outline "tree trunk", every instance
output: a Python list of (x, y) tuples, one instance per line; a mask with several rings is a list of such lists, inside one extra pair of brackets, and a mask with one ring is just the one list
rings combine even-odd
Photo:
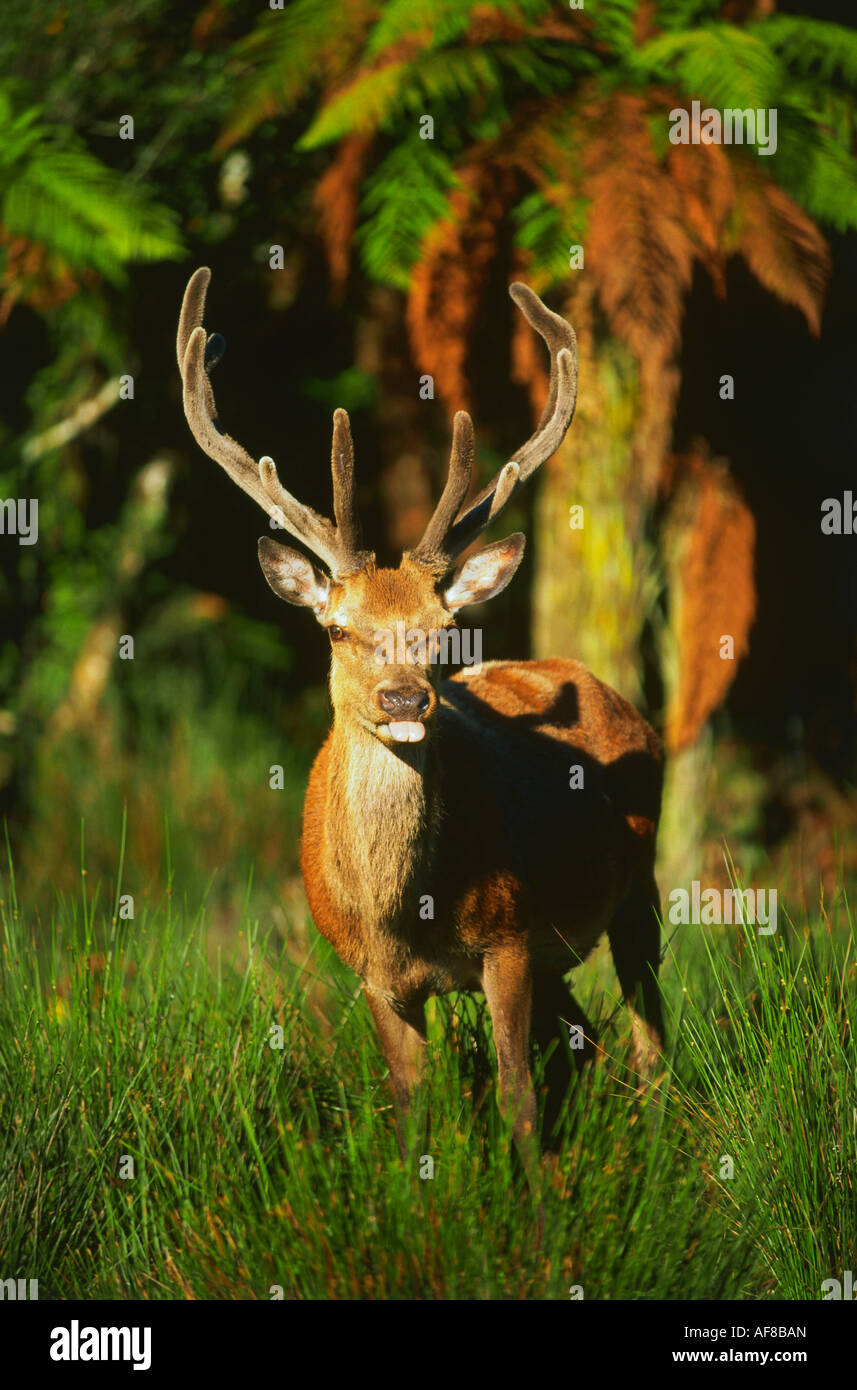
[(554, 459), (544, 469), (535, 510), (536, 549), (533, 610), (533, 646), (536, 657), (565, 656), (578, 659), (637, 706), (643, 702), (640, 638), (645, 621), (653, 611), (657, 593), (655, 556), (645, 533), (651, 505), (646, 484), (634, 468), (634, 446), (639, 404), (638, 376), (631, 354), (619, 344), (608, 341), (594, 354), (581, 359), (580, 392), (574, 424)]
[[(753, 522), (723, 460), (710, 460), (701, 444), (681, 460), (668, 455), (670, 422), (658, 413), (668, 405), (644, 400), (636, 364), (627, 349), (608, 339), (594, 345), (585, 320), (581, 341), (580, 392), (575, 420), (560, 450), (544, 469), (535, 510), (536, 553), (533, 601), (533, 649), (536, 657), (569, 656), (579, 660), (649, 717), (666, 739), (667, 761), (658, 868), (664, 885), (687, 882), (700, 872), (704, 842), (709, 833), (714, 747), (708, 720), (726, 697), (747, 641), (755, 610)], [(648, 709), (643, 684), (642, 637), (647, 626), (664, 694), (664, 711)], [(665, 522), (653, 537), (653, 512), (657, 494), (670, 493)], [(733, 655), (723, 657), (723, 637), (732, 638)], [(574, 529), (574, 507), (582, 508), (582, 528)], [(666, 591), (667, 611), (659, 600)]]

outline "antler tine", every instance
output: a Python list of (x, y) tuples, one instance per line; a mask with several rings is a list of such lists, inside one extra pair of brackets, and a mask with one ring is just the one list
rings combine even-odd
[(211, 365), (206, 363), (210, 340), (214, 346), (217, 334), (209, 340), (202, 325), (205, 298), (211, 274), (207, 267), (200, 267), (188, 282), (183, 301), (177, 335), (177, 357), (183, 384), (184, 411), (193, 435), (206, 453), (221, 465), (238, 484), (266, 510), (270, 512), (270, 503), (263, 490), (255, 462), (242, 446), (219, 428), (216, 406), (208, 374)]
[(551, 365), (549, 394), (538, 425), (533, 434), (464, 511), (459, 512), (437, 544), (449, 563), (462, 552), (496, 517), (519, 488), (558, 448), (572, 421), (577, 397), (577, 346), (574, 331), (565, 320), (548, 309), (531, 289), (518, 281), (510, 286), (509, 294), (545, 342), (551, 354)]
[(423, 564), (446, 564), (444, 541), (466, 497), (470, 486), (474, 453), (474, 430), (471, 418), (467, 412), (460, 411), (455, 414), (453, 426), (453, 436), (447, 480), (439, 502), (419, 544), (411, 553), (412, 558)]
[[(196, 441), (261, 508), (324, 561), (334, 576), (361, 567), (370, 558), (354, 544), (359, 537), (353, 508), (341, 533), (331, 522), (294, 498), (282, 485), (272, 459), (264, 455), (257, 464), (247, 451), (220, 428), (209, 372), (225, 346), (218, 334), (207, 337), (202, 322), (206, 293), (211, 277), (210, 269), (202, 266), (191, 276), (185, 291), (177, 333), (177, 357), (182, 378), (185, 415)], [(347, 517), (348, 509), (343, 502), (342, 470), (334, 466), (334, 492), (341, 497), (336, 519)], [(353, 458), (346, 418), (350, 463), (353, 476)]]
[(264, 456), (259, 459), (258, 471), (267, 499), (263, 505), (295, 538), (300, 540), (326, 564), (333, 575), (338, 575), (342, 570), (350, 568), (335, 528), (329, 520), (295, 499), (281, 483), (275, 463), (270, 456)]
[[(571, 423), (576, 403), (577, 389), (577, 343), (574, 331), (567, 321), (547, 308), (533, 290), (520, 282), (514, 282), (509, 288), (510, 296), (545, 342), (551, 355), (551, 366), (549, 392), (538, 426), (530, 439), (513, 457), (522, 466), (522, 480), (538, 467), (555, 450)], [(546, 426), (554, 421), (556, 415), (556, 429), (561, 427), (562, 433), (551, 451), (541, 456), (542, 444), (549, 442), (542, 438)], [(564, 375), (560, 363), (562, 351), (567, 350), (571, 358), (568, 374)]]
[(336, 527), (344, 552), (349, 558), (352, 569), (364, 568), (371, 555), (362, 549), (362, 530), (357, 511), (354, 478), (354, 450), (348, 413), (341, 408), (334, 411), (334, 421), (331, 462), (334, 512)]

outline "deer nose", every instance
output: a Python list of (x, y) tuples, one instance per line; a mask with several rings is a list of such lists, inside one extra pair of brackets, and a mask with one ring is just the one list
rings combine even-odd
[(417, 720), (428, 711), (431, 701), (428, 691), (417, 689), (398, 689), (394, 687), (382, 687), (376, 691), (378, 703), (383, 712), (402, 720)]

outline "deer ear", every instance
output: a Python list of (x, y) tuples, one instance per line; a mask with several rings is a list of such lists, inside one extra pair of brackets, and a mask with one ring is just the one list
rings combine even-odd
[(267, 537), (261, 537), (258, 542), (258, 557), (264, 575), (271, 589), (281, 598), (290, 603), (311, 608), (320, 622), (326, 608), (331, 585), (329, 577), (317, 568), (302, 554)]
[(502, 591), (511, 580), (521, 562), (526, 538), (522, 533), (515, 533), (506, 539), (490, 544), (458, 565), (445, 582), (442, 594), (444, 605), (452, 611), (467, 605), (486, 601)]

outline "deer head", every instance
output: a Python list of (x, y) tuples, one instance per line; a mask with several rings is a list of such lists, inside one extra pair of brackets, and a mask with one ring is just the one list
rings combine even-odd
[[(219, 334), (207, 335), (201, 321), (211, 271), (203, 266), (193, 274), (186, 289), (178, 328), (177, 351), (186, 417), (197, 442), (261, 508), (322, 562), (322, 569), (297, 550), (263, 536), (258, 543), (259, 561), (270, 588), (287, 602), (309, 608), (328, 633), (332, 650), (331, 693), (337, 719), (347, 719), (387, 745), (422, 741), (437, 705), (434, 635), (454, 625), (457, 610), (493, 597), (507, 586), (522, 559), (525, 537), (518, 532), (461, 560), (462, 553), (497, 516), (525, 481), (556, 451), (572, 420), (576, 401), (577, 354), (575, 334), (567, 322), (547, 309), (533, 291), (519, 282), (510, 286), (511, 297), (546, 342), (551, 358), (549, 395), (535, 433), (468, 505), (474, 452), (473, 424), (467, 412), (456, 413), (448, 477), (443, 494), (419, 544), (404, 554), (398, 569), (378, 568), (373, 554), (363, 549), (354, 493), (354, 454), (347, 412), (335, 411), (332, 448), (333, 522), (297, 501), (283, 486), (272, 458), (263, 455), (257, 462), (219, 426), (209, 372), (226, 347)], [(405, 660), (391, 660), (390, 647), (380, 639), (401, 625), (427, 635), (424, 648), (409, 646)]]

